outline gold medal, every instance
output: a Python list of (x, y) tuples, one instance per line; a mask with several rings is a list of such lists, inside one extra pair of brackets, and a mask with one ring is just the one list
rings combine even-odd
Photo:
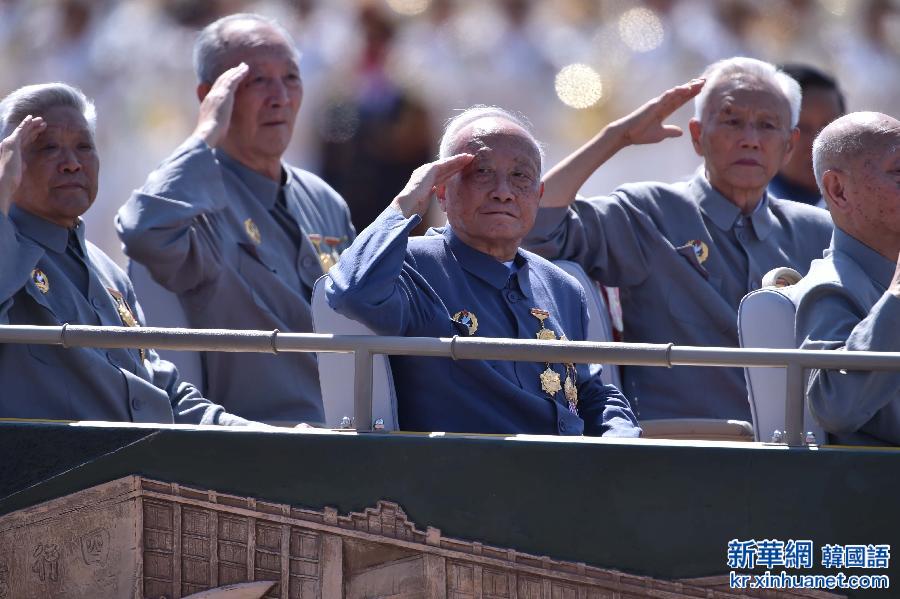
[(35, 268), (32, 272), (32, 279), (34, 283), (38, 290), (45, 294), (49, 292), (49, 280), (46, 275), (41, 269)]
[(562, 389), (560, 379), (560, 375), (556, 372), (548, 365), (545, 371), (540, 374), (541, 386), (542, 390), (552, 397)]
[[(113, 298), (119, 316), (123, 324), (127, 327), (141, 327), (127, 303), (122, 293), (115, 289), (107, 287), (107, 290)], [(142, 361), (146, 359), (146, 353), (144, 349), (139, 349), (140, 356)]]
[(251, 218), (247, 218), (244, 222), (245, 231), (250, 239), (256, 245), (260, 245), (261, 241), (261, 235), (259, 230), (256, 224)]
[(476, 333), (478, 326), (478, 320), (474, 313), (464, 310), (462, 310), (453, 315), (452, 320), (464, 325), (467, 326), (470, 336)]
[(314, 245), (323, 273), (326, 273), (336, 262), (335, 256), (330, 251), (324, 251), (321, 247), (323, 236), (317, 233), (309, 233), (307, 236), (312, 244)]
[(550, 315), (548, 311), (537, 308), (532, 308), (530, 311), (533, 316), (539, 320), (540, 324), (540, 328), (536, 335), (537, 339), (542, 340), (556, 340), (556, 335), (554, 331), (545, 327), (545, 321)]
[(569, 404), (569, 408), (573, 413), (577, 413), (576, 410), (578, 402), (577, 376), (574, 364), (570, 363), (566, 365), (566, 376), (563, 389), (566, 398)]
[(339, 261), (340, 255), (337, 249), (337, 247), (341, 242), (343, 238), (331, 236), (324, 236), (324, 243), (330, 247), (330, 254), (333, 260), (333, 264), (335, 264)]
[(708, 247), (703, 241), (694, 239), (687, 242), (687, 245), (690, 245), (693, 249), (697, 258), (699, 263), (702, 264), (707, 260), (709, 253)]

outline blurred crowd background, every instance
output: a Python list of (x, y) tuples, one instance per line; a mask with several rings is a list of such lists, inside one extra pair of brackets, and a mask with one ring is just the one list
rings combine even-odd
[[(321, 175), (349, 200), (357, 228), (366, 225), (404, 185), (412, 169), (434, 158), (442, 125), (454, 111), (477, 103), (501, 105), (527, 115), (546, 148), (547, 168), (603, 127), (667, 88), (697, 76), (709, 62), (744, 54), (773, 62), (805, 62), (835, 74), (845, 94), (849, 110), (878, 110), (900, 118), (900, 0), (274, 0), (0, 0), (0, 94), (26, 84), (58, 79), (79, 86), (97, 102), (101, 180), (98, 201), (86, 216), (89, 238), (124, 264), (112, 226), (113, 214), (154, 167), (192, 131), (198, 110), (190, 52), (197, 31), (212, 20), (231, 12), (251, 11), (275, 17), (294, 35), (300, 49), (305, 95), (288, 161)], [(601, 194), (631, 180), (676, 180), (690, 175), (699, 163), (686, 136), (652, 147), (630, 148), (619, 154), (588, 182), (582, 193)], [(670, 121), (686, 129), (693, 106), (678, 111)]]

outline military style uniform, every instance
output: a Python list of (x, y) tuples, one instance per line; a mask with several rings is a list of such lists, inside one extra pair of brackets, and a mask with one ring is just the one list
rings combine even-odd
[[(887, 259), (840, 229), (835, 228), (831, 247), (824, 258), (813, 262), (808, 275), (796, 285), (786, 290), (797, 306), (796, 331), (797, 345), (805, 349), (819, 349), (857, 351), (900, 351), (900, 340), (897, 335), (900, 325), (900, 299), (887, 292), (897, 264)], [(812, 370), (807, 390), (811, 414), (829, 434), (832, 444), (900, 445), (900, 372), (884, 371), (858, 371)]]
[[(207, 400), (191, 384), (179, 381), (176, 368), (149, 349), (64, 348), (48, 345), (4, 344), (0, 349), (0, 417), (66, 420), (98, 420), (166, 423), (223, 424), (246, 424), (245, 420), (227, 413), (222, 407)], [(127, 276), (99, 248), (84, 240), (84, 222), (71, 231), (13, 206), (8, 217), (0, 217), (0, 323), (57, 326), (64, 323), (111, 326), (138, 326), (142, 321), (142, 314)]]
[[(434, 337), (467, 336), (529, 338), (585, 339), (587, 316), (584, 292), (573, 278), (538, 256), (519, 249), (511, 267), (463, 243), (449, 227), (430, 231), (426, 236), (409, 239), (410, 232), (421, 220), (417, 215), (406, 219), (395, 208), (389, 208), (364, 230), (330, 273), (325, 292), (333, 309), (370, 326), (377, 334)], [(403, 430), (487, 433), (580, 434), (636, 437), (641, 432), (626, 400), (615, 387), (601, 384), (599, 374), (591, 376), (586, 365), (473, 360), (393, 355), (390, 360), (397, 390), (399, 423)], [(577, 386), (576, 406), (571, 406), (566, 396)]]
[[(136, 191), (117, 214), (117, 229), (129, 257), (145, 265), (156, 281), (179, 296), (191, 327), (275, 330), (290, 332), (312, 332), (310, 293), (315, 282), (355, 237), (345, 202), (325, 183), (313, 174), (283, 164), (284, 181), (281, 185), (239, 163), (220, 150), (212, 150), (200, 139), (190, 138), (151, 175), (142, 190)], [(315, 353), (288, 353), (277, 356), (262, 354), (210, 352), (203, 354), (206, 393), (217, 398), (228, 409), (247, 418), (273, 423), (320, 422), (324, 419)]]
[[(832, 227), (827, 211), (767, 195), (750, 216), (742, 216), (738, 207), (713, 188), (701, 171), (689, 181), (675, 184), (643, 183), (624, 185), (609, 196), (576, 201), (571, 208), (540, 209), (535, 227), (524, 244), (544, 257), (577, 261), (593, 279), (621, 289), (625, 341), (649, 343), (674, 343), (680, 345), (737, 347), (737, 309), (742, 296), (760, 286), (762, 277), (773, 268), (787, 265), (803, 273), (828, 245)], [(623, 391), (634, 403), (640, 419), (675, 418), (751, 419), (744, 374), (741, 368), (660, 367), (624, 366)]]

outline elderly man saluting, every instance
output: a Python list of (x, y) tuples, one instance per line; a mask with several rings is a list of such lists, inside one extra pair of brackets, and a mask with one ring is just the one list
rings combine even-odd
[[(198, 36), (194, 53), (200, 113), (194, 133), (158, 168), (118, 212), (117, 227), (127, 255), (146, 266), (156, 281), (179, 296), (190, 325), (199, 328), (238, 328), (312, 332), (310, 299), (313, 285), (355, 236), (346, 204), (335, 191), (315, 175), (283, 163), (303, 95), (297, 52), (287, 33), (275, 21), (253, 14), (238, 14), (222, 18), (206, 27)], [(203, 356), (206, 392), (240, 415), (274, 424), (317, 423), (325, 420), (314, 353), (274, 355), (207, 352)]]
[[(626, 341), (737, 347), (737, 308), (744, 295), (760, 286), (762, 277), (774, 267), (789, 266), (803, 273), (828, 245), (832, 227), (826, 211), (769, 196), (765, 188), (793, 151), (798, 134), (796, 127), (801, 99), (798, 83), (769, 64), (749, 58), (732, 58), (711, 65), (697, 81), (672, 89), (621, 120), (612, 123), (586, 145), (549, 172), (545, 179), (546, 191), (536, 226), (525, 245), (543, 256), (576, 260), (593, 279), (621, 289)], [(737, 368), (655, 367), (630, 366), (623, 368), (623, 390), (634, 403), (641, 419), (676, 418), (751, 419), (743, 371)], [(575, 199), (576, 192), (592, 172), (622, 148), (681, 135), (680, 128), (661, 124), (670, 114), (696, 95), (696, 116), (689, 122), (693, 149), (705, 160), (702, 168), (687, 182), (673, 184), (643, 183), (624, 185), (605, 198)]]
[[(99, 162), (94, 143), (95, 107), (78, 89), (59, 83), (25, 86), (0, 101), (0, 172), (0, 323), (58, 326), (64, 323), (113, 326), (138, 326), (143, 318), (128, 277), (98, 248), (85, 240), (85, 225), (80, 217), (93, 204), (97, 191)], [(64, 348), (50, 345), (0, 344), (0, 417), (53, 419), (244, 425), (249, 423), (203, 398), (195, 387), (179, 380), (174, 366), (149, 349)]]
[[(574, 279), (547, 261), (518, 247), (534, 221), (543, 187), (540, 181), (542, 157), (536, 141), (520, 119), (497, 108), (475, 108), (458, 115), (448, 124), (441, 142), (440, 160), (417, 168), (406, 187), (374, 223), (365, 229), (330, 272), (325, 292), (332, 307), (384, 335), (451, 337), (455, 335), (584, 340), (587, 322), (584, 292)], [(583, 365), (530, 362), (485, 361), (393, 356), (390, 361), (397, 388), (399, 423), (404, 430), (492, 433), (579, 434), (636, 437), (641, 432), (627, 402), (615, 387), (605, 385)], [(432, 190), (436, 193), (450, 225), (419, 238), (408, 237), (427, 208)]]
[[(797, 306), (795, 333), (801, 348), (855, 351), (900, 351), (900, 185), (900, 121), (881, 113), (861, 112), (843, 116), (824, 128), (814, 142), (813, 157), (815, 175), (835, 224), (831, 246), (823, 259), (813, 262), (808, 275), (789, 291)], [(829, 434), (831, 442), (842, 444), (900, 445), (900, 373), (833, 370), (813, 370), (807, 390), (811, 414)]]

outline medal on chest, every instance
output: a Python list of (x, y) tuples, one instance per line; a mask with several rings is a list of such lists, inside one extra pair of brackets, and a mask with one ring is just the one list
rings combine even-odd
[(466, 310), (461, 310), (453, 315), (452, 320), (466, 326), (470, 336), (474, 335), (478, 328), (478, 320), (474, 313)]
[[(563, 382), (560, 376), (547, 361), (546, 368), (540, 375), (541, 389), (551, 397), (555, 397), (558, 392), (562, 390), (566, 399), (570, 413), (577, 415), (578, 392), (577, 385), (577, 373), (573, 363), (565, 364), (566, 375)], [(537, 340), (552, 341), (558, 340), (555, 331), (546, 327), (545, 321), (550, 317), (549, 311), (538, 308), (531, 308), (530, 313), (540, 322), (540, 327), (536, 334)], [(565, 334), (558, 339), (565, 340)]]
[(323, 273), (327, 273), (330, 268), (337, 262), (331, 252), (326, 251), (322, 248), (323, 236), (317, 233), (309, 233), (308, 238), (314, 247), (322, 269)]
[[(124, 326), (129, 327), (141, 327), (127, 303), (122, 293), (116, 289), (107, 287), (107, 289), (114, 301), (118, 315)], [(139, 349), (140, 356), (142, 361), (146, 359), (146, 351), (143, 349)]]
[(256, 245), (261, 245), (261, 235), (257, 225), (255, 223), (251, 218), (247, 218), (244, 222), (245, 231), (249, 239)]
[(35, 268), (32, 272), (32, 280), (38, 290), (45, 294), (49, 293), (49, 280), (46, 275), (41, 269)]

